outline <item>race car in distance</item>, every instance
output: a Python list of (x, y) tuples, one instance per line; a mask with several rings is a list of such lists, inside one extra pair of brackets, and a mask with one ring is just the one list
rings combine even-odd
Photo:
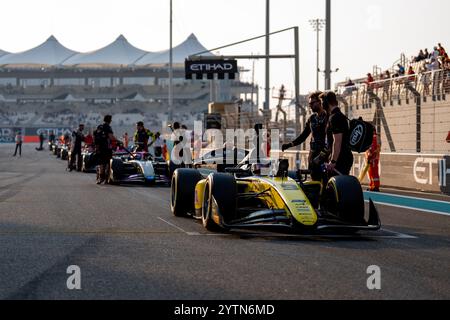
[(129, 183), (144, 183), (149, 185), (153, 185), (159, 183), (163, 183), (167, 184), (170, 182), (169, 178), (169, 164), (162, 158), (157, 158), (147, 152), (133, 152), (119, 157), (115, 156), (111, 159), (108, 177), (108, 183), (112, 184)]
[[(365, 206), (361, 184), (354, 176), (339, 176), (332, 178), (324, 185), (320, 182), (307, 181), (308, 171), (290, 172), (288, 160), (284, 159), (268, 165), (260, 165), (268, 161), (260, 159), (255, 163), (248, 159), (254, 159), (251, 151), (238, 166), (225, 168), (225, 173), (203, 171), (199, 169), (177, 169), (173, 175), (171, 187), (171, 212), (178, 217), (190, 216), (200, 221), (207, 230), (213, 231), (233, 229), (268, 228), (286, 228), (302, 232), (312, 232), (336, 230), (351, 233), (362, 230), (376, 231), (380, 229), (381, 224), (377, 210), (370, 199), (368, 220), (365, 219)], [(271, 172), (264, 174), (262, 169), (266, 169)]]
[(87, 173), (95, 173), (97, 164), (95, 159), (94, 152), (94, 147), (92, 146), (85, 145), (82, 150), (82, 162), (81, 171)]
[(58, 141), (59, 142), (54, 143), (52, 146), (52, 154), (56, 156), (58, 158), (62, 157), (61, 156), (61, 151), (62, 143)]
[(68, 161), (69, 157), (69, 154), (70, 148), (68, 144), (62, 144), (60, 147), (60, 156), (61, 160), (66, 161)]

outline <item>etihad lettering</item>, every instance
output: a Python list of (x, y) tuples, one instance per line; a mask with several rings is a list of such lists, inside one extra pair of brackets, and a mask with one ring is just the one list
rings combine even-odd
[(210, 71), (229, 71), (233, 70), (234, 66), (230, 63), (226, 63), (220, 64), (219, 63), (215, 64), (208, 64), (204, 63), (202, 64), (192, 64), (190, 67), (191, 71), (195, 72)]

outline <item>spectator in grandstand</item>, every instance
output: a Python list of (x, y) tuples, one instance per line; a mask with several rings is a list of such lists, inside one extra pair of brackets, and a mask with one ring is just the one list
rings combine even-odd
[(386, 69), (385, 73), (380, 75), (380, 80), (383, 80), (382, 84), (383, 90), (383, 101), (386, 101), (390, 96), (390, 87), (391, 83), (390, 78), (391, 80), (391, 75), (389, 71), (387, 70)]
[(407, 73), (409, 75), (411, 75), (411, 77), (408, 77), (408, 82), (414, 82), (415, 80), (416, 79), (414, 70), (412, 66), (410, 66)]
[(136, 131), (134, 135), (134, 142), (136, 149), (137, 152), (148, 152), (148, 145), (149, 141), (153, 142), (152, 141), (153, 137), (153, 133), (148, 129), (147, 130), (144, 126), (144, 122), (140, 121), (136, 123)]
[(405, 67), (399, 63), (398, 65), (397, 63), (398, 71), (398, 76), (400, 77), (405, 75)]
[(369, 92), (373, 92), (374, 87), (373, 82), (375, 81), (371, 73), (369, 73), (367, 74), (367, 78), (365, 82), (365, 83), (367, 86), (367, 91)]
[(349, 77), (348, 80), (346, 84), (345, 83), (345, 88), (346, 88), (343, 94), (344, 96), (351, 95), (353, 91), (357, 90), (356, 89), (355, 84)]
[(107, 114), (104, 118), (104, 123), (98, 126), (94, 134), (94, 141), (96, 153), (98, 161), (97, 174), (97, 179), (96, 183), (100, 184), (106, 181), (106, 178), (109, 171), (109, 163), (112, 158), (112, 143), (117, 141), (113, 133), (112, 129), (110, 125), (112, 121), (112, 116)]
[(21, 132), (19, 131), (17, 131), (15, 138), (15, 142), (16, 146), (15, 148), (15, 152), (13, 156), (14, 157), (18, 156), (17, 155), (18, 150), (19, 152), (19, 157), (21, 157), (22, 151), (23, 138)]
[(427, 58), (423, 50), (420, 50), (419, 54), (415, 57), (414, 62), (420, 62), (426, 59), (427, 59)]
[(439, 56), (442, 57), (444, 57), (446, 54), (446, 49), (445, 51), (444, 46), (443, 48), (440, 42), (438, 45)]
[(437, 46), (435, 46), (432, 54), (431, 55), (431, 59), (438, 59), (440, 55), (440, 53)]
[(424, 51), (424, 53), (425, 59), (429, 59), (431, 57), (430, 52), (429, 54), (427, 47)]
[(438, 60), (439, 59), (431, 58), (431, 61), (427, 66), (428, 71), (432, 71), (439, 70), (440, 68), (440, 64)]
[(429, 95), (430, 78), (431, 78), (427, 68), (425, 65), (421, 70), (421, 78), (420, 78), (423, 85), (423, 90), (424, 90), (423, 94), (426, 96)]

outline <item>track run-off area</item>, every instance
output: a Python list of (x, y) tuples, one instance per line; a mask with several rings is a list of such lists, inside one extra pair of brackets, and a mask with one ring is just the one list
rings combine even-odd
[[(66, 162), (57, 159), (47, 151), (35, 152), (35, 145), (24, 145), (22, 157), (12, 157), (14, 145), (0, 145), (0, 291), (0, 299), (109, 299), (222, 300), (380, 299), (450, 299), (450, 196), (416, 193), (384, 189), (379, 194), (365, 193), (366, 199), (372, 198), (376, 203), (383, 226), (380, 232), (364, 232), (354, 235), (333, 234), (325, 235), (304, 235), (277, 233), (262, 231), (232, 231), (221, 234), (209, 233), (195, 220), (173, 217), (169, 207), (170, 188), (166, 186), (147, 187), (137, 185), (117, 186), (95, 185), (95, 175), (66, 171)], [(68, 290), (68, 266), (78, 266), (81, 272), (81, 290)], [(369, 266), (378, 266), (380, 271), (381, 290), (368, 290)]]

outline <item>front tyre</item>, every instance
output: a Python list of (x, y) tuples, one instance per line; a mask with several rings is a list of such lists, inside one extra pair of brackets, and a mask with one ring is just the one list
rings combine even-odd
[(187, 216), (188, 213), (194, 211), (195, 195), (195, 190), (197, 183), (203, 179), (202, 175), (196, 170), (190, 169), (178, 169), (174, 171), (171, 182), (171, 201), (170, 205), (172, 213), (176, 216), (181, 217)]
[[(222, 220), (226, 223), (231, 221), (235, 218), (236, 210), (237, 186), (234, 176), (228, 174), (214, 173), (208, 177), (204, 192), (202, 210), (202, 223), (205, 228), (210, 231), (216, 231), (224, 228), (221, 226)], [(215, 214), (214, 210), (219, 210)]]
[(352, 176), (338, 176), (331, 178), (327, 185), (326, 192), (326, 202), (327, 210), (338, 217), (338, 218), (344, 222), (355, 224), (365, 224), (364, 215), (364, 198), (361, 185), (357, 178)]

